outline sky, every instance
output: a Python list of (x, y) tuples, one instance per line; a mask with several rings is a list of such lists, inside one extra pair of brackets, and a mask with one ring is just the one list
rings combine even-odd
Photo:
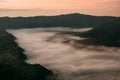
[(68, 14), (66, 13), (78, 13), (94, 15), (100, 15), (105, 16), (103, 15), (114, 16), (120, 16), (120, 0), (0, 0), (0, 16), (28, 16), (49, 15)]

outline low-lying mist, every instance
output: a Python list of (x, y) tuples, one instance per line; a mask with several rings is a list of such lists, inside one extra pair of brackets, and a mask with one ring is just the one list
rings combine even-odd
[[(87, 46), (83, 48), (79, 48), (79, 49), (72, 46), (71, 45), (75, 43), (71, 42), (71, 44), (66, 44), (61, 42), (66, 38), (69, 39), (82, 39), (84, 38), (76, 37), (71, 35), (67, 35), (63, 34), (60, 36), (59, 34), (55, 39), (52, 36), (56, 35), (59, 31), (83, 31), (88, 30), (90, 29), (85, 29), (79, 30), (81, 29), (60, 28), (34, 28), (32, 29), (26, 29), (10, 30), (6, 30), (9, 32), (13, 34), (17, 39), (16, 41), (19, 45), (21, 47), (24, 49), (25, 49), (25, 53), (29, 59), (25, 61), (32, 64), (40, 64), (47, 68), (51, 70), (56, 74), (57, 74), (57, 80), (120, 80), (120, 49), (118, 48), (113, 47), (95, 46)], [(52, 41), (48, 39), (52, 38)]]

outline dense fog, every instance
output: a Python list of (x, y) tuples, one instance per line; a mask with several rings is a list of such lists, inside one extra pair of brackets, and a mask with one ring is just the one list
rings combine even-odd
[[(72, 31), (77, 32), (86, 31), (90, 29), (79, 29), (61, 28), (30, 28), (32, 29), (28, 29), (6, 30), (9, 32), (13, 34), (17, 38), (16, 42), (20, 45), (18, 46), (22, 47), (25, 51), (26, 56), (27, 54), (28, 60), (25, 61), (32, 64), (40, 64), (49, 69), (53, 71), (57, 76), (57, 80), (104, 80), (115, 80), (120, 79), (120, 49), (118, 48), (113, 47), (95, 46), (87, 46), (76, 48), (73, 46), (74, 42), (75, 41), (72, 41), (68, 44), (62, 42), (67, 39), (76, 40), (74, 39), (80, 40), (85, 38), (83, 38), (71, 35), (65, 34), (58, 34), (58, 32), (65, 31)], [(82, 46), (84, 45), (82, 44), (77, 44)]]

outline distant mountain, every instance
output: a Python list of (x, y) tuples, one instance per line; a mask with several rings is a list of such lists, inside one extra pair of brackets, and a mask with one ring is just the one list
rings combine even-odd
[(95, 27), (99, 25), (103, 24), (112, 20), (116, 19), (118, 17), (106, 16), (94, 16), (82, 14), (75, 13), (73, 14), (60, 15), (56, 16), (43, 16), (27, 17), (12, 17), (14, 18), (6, 17), (1, 17), (0, 20), (0, 27), (5, 28), (27, 28), (42, 27), (57, 27), (55, 26), (70, 27), (72, 28), (77, 27), (79, 28), (84, 27)]
[(23, 49), (18, 46), (15, 42), (15, 37), (5, 31), (0, 29), (0, 80), (50, 80), (47, 78), (53, 77), (53, 73), (40, 65), (35, 64), (33, 65), (27, 63), (24, 61), (28, 58), (25, 57), (27, 56), (23, 54)]
[(96, 27), (93, 29), (81, 35), (84, 37), (86, 37), (94, 40), (99, 42), (101, 44), (111, 46), (120, 46), (120, 18), (118, 18), (114, 20), (106, 23), (100, 26)]

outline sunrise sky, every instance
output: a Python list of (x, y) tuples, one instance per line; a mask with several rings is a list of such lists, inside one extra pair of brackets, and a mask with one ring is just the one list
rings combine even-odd
[(28, 16), (45, 15), (54, 15), (70, 13), (80, 13), (84, 14), (99, 15), (117, 16), (120, 16), (120, 0), (0, 0), (0, 16)]

